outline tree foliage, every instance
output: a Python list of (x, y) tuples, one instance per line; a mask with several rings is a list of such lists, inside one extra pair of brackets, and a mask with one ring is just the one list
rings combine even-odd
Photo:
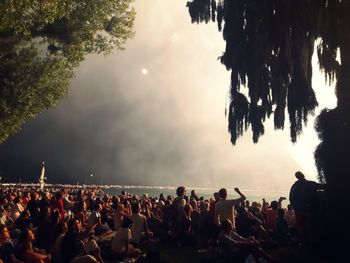
[[(301, 2), (290, 0), (285, 1), (273, 0), (234, 0), (228, 1), (202, 0), (194, 0), (187, 3), (192, 22), (207, 22), (216, 18), (220, 30), (224, 22), (223, 37), (226, 42), (226, 48), (220, 60), (231, 72), (231, 101), (228, 112), (229, 128), (232, 143), (235, 144), (237, 139), (247, 128), (251, 127), (253, 134), (253, 141), (257, 143), (259, 138), (264, 132), (264, 122), (266, 118), (273, 114), (275, 129), (283, 129), (285, 122), (285, 113), (287, 108), (290, 125), (291, 140), (295, 142), (302, 130), (303, 124), (307, 122), (308, 115), (312, 114), (317, 104), (314, 89), (311, 84), (312, 72), (311, 60), (314, 50), (315, 40), (320, 39), (317, 49), (320, 67), (325, 73), (326, 81), (333, 82), (340, 73), (341, 66), (336, 59), (338, 48), (342, 51), (348, 42), (346, 36), (349, 30), (349, 19), (347, 14), (350, 10), (349, 1), (310, 0)], [(244, 95), (241, 91), (245, 86), (248, 90), (248, 96)], [(341, 93), (344, 89), (337, 85), (337, 95)]]
[(68, 89), (70, 79), (73, 77), (73, 70), (88, 54), (95, 53), (107, 54), (115, 48), (123, 50), (125, 42), (134, 35), (133, 28), (135, 12), (131, 6), (132, 0), (49, 0), (5, 0), (0, 2), (0, 129), (0, 143), (4, 142), (11, 134), (15, 133), (28, 118), (34, 117), (44, 110), (57, 105), (59, 101), (63, 99)]

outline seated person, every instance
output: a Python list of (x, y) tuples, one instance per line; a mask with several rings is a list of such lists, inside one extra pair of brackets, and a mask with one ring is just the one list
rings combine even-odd
[(114, 258), (120, 260), (118, 259), (123, 259), (129, 257), (135, 257), (140, 256), (141, 252), (140, 250), (135, 248), (130, 244), (132, 237), (131, 230), (133, 223), (131, 219), (127, 217), (125, 217), (122, 223), (121, 227), (116, 233), (111, 242), (111, 248)]
[(132, 237), (132, 242), (138, 244), (144, 240), (146, 239), (149, 240), (152, 234), (149, 230), (147, 224), (147, 220), (145, 216), (140, 213), (140, 208), (141, 210), (140, 204), (137, 202), (133, 202), (131, 205), (132, 214), (130, 218), (133, 222), (132, 229), (131, 227)]
[(101, 217), (102, 205), (97, 203), (94, 205), (94, 209), (91, 213), (87, 221), (87, 227), (88, 231), (94, 229), (96, 235), (98, 236), (103, 234), (107, 234), (107, 232), (110, 232), (110, 228), (107, 226), (102, 224), (101, 221)]
[(71, 225), (68, 231), (64, 236), (61, 244), (62, 262), (75, 263), (81, 262), (92, 263), (98, 263), (98, 262), (94, 257), (90, 255), (85, 255), (87, 254), (85, 250), (85, 245), (79, 236), (79, 232), (77, 231), (77, 227), (76, 222), (80, 223), (77, 219), (74, 225), (68, 224)]
[(98, 262), (102, 263), (104, 262), (101, 256), (100, 249), (100, 248), (95, 239), (94, 235), (94, 231), (90, 231), (88, 239), (85, 245), (85, 250), (86, 254), (94, 256)]
[(51, 256), (45, 253), (40, 250), (33, 247), (33, 242), (35, 239), (34, 233), (28, 228), (22, 230), (16, 250), (17, 250), (17, 254), (19, 259), (25, 262), (35, 263), (39, 263), (50, 262), (51, 260)]
[(0, 261), (12, 263), (18, 263), (22, 261), (17, 260), (17, 259), (14, 255), (14, 246), (12, 240), (11, 240), (9, 232), (6, 226), (2, 225), (0, 227)]
[(233, 225), (229, 219), (224, 219), (221, 223), (221, 231), (218, 238), (219, 240), (219, 246), (222, 250), (223, 254), (225, 260), (231, 262), (235, 261), (239, 262), (243, 262), (248, 255), (253, 255), (256, 261), (259, 262), (259, 258), (262, 258), (270, 262), (272, 261), (271, 256), (266, 253), (260, 246), (259, 242), (254, 237), (250, 237), (246, 238), (242, 237), (233, 231)]
[(261, 220), (256, 217), (244, 207), (242, 206), (238, 206), (236, 210), (237, 211), (236, 222), (236, 229), (238, 234), (244, 237), (254, 236), (256, 238), (266, 239), (268, 238), (268, 234), (267, 232), (262, 225), (263, 223)]
[(124, 218), (125, 217), (129, 216), (128, 214), (124, 212), (124, 205), (122, 204), (118, 204), (117, 207), (116, 211), (114, 215), (114, 230), (116, 231), (120, 228)]

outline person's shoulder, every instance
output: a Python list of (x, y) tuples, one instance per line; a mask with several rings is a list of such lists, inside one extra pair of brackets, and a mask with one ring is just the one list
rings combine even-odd
[(222, 201), (224, 200), (220, 200), (218, 201), (214, 204), (215, 209), (216, 208), (222, 206)]
[(3, 243), (0, 247), (6, 249), (13, 249), (14, 247), (14, 245), (12, 241), (10, 240), (8, 240), (4, 242)]
[(186, 205), (186, 200), (184, 198), (180, 198), (178, 201), (178, 206), (181, 206), (182, 207)]

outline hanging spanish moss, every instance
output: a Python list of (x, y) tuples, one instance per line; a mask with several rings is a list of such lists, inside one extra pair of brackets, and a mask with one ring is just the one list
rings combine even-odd
[[(344, 227), (347, 223), (342, 219), (339, 211), (350, 208), (346, 201), (350, 184), (350, 91), (350, 0), (344, 0), (233, 0), (211, 1), (194, 0), (187, 3), (192, 22), (208, 22), (215, 18), (226, 42), (226, 48), (220, 60), (231, 73), (231, 99), (228, 111), (228, 129), (231, 135), (231, 141), (234, 145), (238, 138), (248, 129), (252, 130), (254, 143), (258, 142), (260, 136), (264, 134), (264, 121), (272, 115), (275, 129), (285, 129), (285, 119), (289, 117), (291, 142), (296, 141), (310, 115), (318, 104), (315, 95), (316, 87), (312, 87), (312, 56), (316, 46), (318, 60), (320, 69), (324, 74), (326, 83), (336, 82), (337, 107), (332, 110), (325, 109), (319, 116), (315, 127), (321, 142), (314, 154), (320, 180), (327, 183), (326, 193), (329, 201), (329, 210), (338, 221), (339, 225)], [(336, 60), (339, 53), (341, 63)], [(241, 90), (247, 88), (247, 93)]]

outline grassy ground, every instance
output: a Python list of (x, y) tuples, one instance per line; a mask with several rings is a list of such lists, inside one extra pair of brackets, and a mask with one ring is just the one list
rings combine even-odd
[(148, 244), (142, 247), (142, 251), (146, 251), (151, 248), (158, 250), (160, 253), (160, 257), (162, 261), (170, 263), (200, 263), (203, 258), (202, 254), (198, 253), (196, 247), (179, 247), (173, 244), (169, 245), (165, 244), (162, 244), (159, 240), (156, 241)]
[(198, 253), (196, 251), (193, 247), (191, 248), (186, 247), (184, 248), (161, 248), (160, 251), (161, 259), (170, 263), (189, 263), (187, 262), (195, 263), (199, 263), (201, 260), (202, 256)]

